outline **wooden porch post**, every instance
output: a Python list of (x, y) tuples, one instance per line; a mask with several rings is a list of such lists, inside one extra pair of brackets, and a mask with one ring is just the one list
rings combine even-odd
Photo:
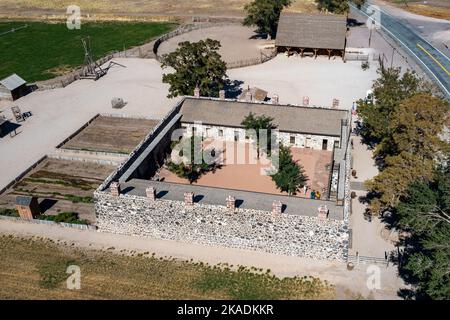
[(314, 50), (315, 60), (317, 57), (317, 53), (318, 49), (312, 49)]

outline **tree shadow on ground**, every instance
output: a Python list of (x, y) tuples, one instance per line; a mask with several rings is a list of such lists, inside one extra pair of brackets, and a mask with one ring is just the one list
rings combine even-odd
[(228, 80), (225, 85), (224, 88), (224, 89), (226, 93), (226, 98), (231, 99), (235, 99), (242, 93), (242, 89), (241, 87), (244, 82), (240, 80)]
[(366, 24), (365, 22), (361, 22), (356, 19), (352, 18), (347, 18), (347, 26), (350, 27), (358, 27)]

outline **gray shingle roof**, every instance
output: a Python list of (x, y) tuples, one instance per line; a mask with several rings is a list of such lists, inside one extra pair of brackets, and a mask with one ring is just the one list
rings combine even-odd
[(7, 89), (11, 91), (23, 85), (24, 84), (26, 84), (26, 81), (24, 80), (16, 74), (12, 74), (12, 75), (8, 77), (1, 80), (0, 79), (0, 84), (7, 88)]
[(252, 99), (258, 101), (263, 101), (267, 98), (268, 92), (259, 88), (255, 87), (251, 87), (253, 88), (243, 90), (243, 92), (239, 95), (238, 100), (245, 100), (246, 98), (247, 92), (248, 94), (249, 90), (252, 95)]
[(329, 14), (312, 14), (300, 13), (282, 12), (279, 22), (276, 39), (276, 46), (305, 48), (322, 49), (332, 49), (345, 50), (345, 45), (346, 33), (347, 29), (345, 16)]
[(25, 206), (29, 206), (34, 198), (27, 196), (17, 196), (16, 199), (16, 204), (18, 205)]
[(207, 125), (211, 125), (242, 128), (241, 121), (251, 112), (258, 116), (265, 115), (274, 118), (273, 122), (280, 131), (288, 132), (334, 136), (340, 136), (341, 128), (341, 119), (347, 119), (349, 113), (345, 110), (338, 110), (310, 107), (303, 107), (257, 103), (251, 103), (203, 98), (198, 99), (192, 98), (186, 98), (183, 103), (180, 111), (182, 115), (181, 122), (189, 123), (193, 123), (197, 121)]

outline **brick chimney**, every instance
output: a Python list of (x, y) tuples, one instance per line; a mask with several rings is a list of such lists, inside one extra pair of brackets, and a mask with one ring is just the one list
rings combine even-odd
[(112, 182), (110, 185), (110, 191), (111, 195), (118, 197), (119, 196), (121, 192), (120, 183), (118, 182)]
[(194, 193), (192, 192), (185, 192), (184, 195), (184, 202), (185, 206), (193, 206), (194, 204)]
[(227, 197), (226, 201), (226, 205), (227, 209), (234, 212), (236, 208), (236, 201), (235, 197), (230, 195), (230, 196)]
[(151, 201), (156, 201), (156, 191), (155, 187), (149, 186), (151, 187), (146, 188), (146, 192), (147, 198)]
[(308, 96), (304, 96), (303, 99), (303, 106), (309, 106), (310, 100)]
[(272, 97), (271, 102), (272, 100), (272, 104), (277, 105), (279, 104), (279, 96), (276, 94), (275, 93)]
[(248, 90), (245, 95), (245, 102), (252, 102), (252, 94), (250, 90)]
[(326, 205), (321, 205), (320, 207), (319, 205), (318, 212), (318, 218), (322, 220), (326, 220), (328, 217), (329, 210), (328, 209)]
[(274, 201), (272, 205), (272, 214), (275, 215), (280, 215), (282, 212), (282, 203), (279, 201)]
[(225, 90), (220, 90), (219, 93), (219, 99), (221, 100), (225, 100)]
[(194, 97), (196, 98), (200, 98), (200, 88), (197, 86), (194, 90)]
[(333, 109), (337, 109), (339, 106), (339, 102), (341, 102), (337, 99), (333, 99), (332, 103), (332, 107)]

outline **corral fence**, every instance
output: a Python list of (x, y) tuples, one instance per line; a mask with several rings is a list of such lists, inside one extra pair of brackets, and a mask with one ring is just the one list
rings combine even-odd
[(37, 224), (52, 225), (61, 227), (66, 228), (70, 228), (82, 230), (89, 230), (96, 231), (98, 227), (91, 225), (77, 224), (73, 224), (61, 222), (56, 222), (47, 220), (31, 219), (24, 219), (19, 217), (15, 217), (5, 216), (0, 215), (0, 220), (6, 220), (19, 222), (23, 222)]
[[(97, 64), (101, 66), (105, 64), (111, 60), (115, 58), (149, 58), (153, 56), (151, 49), (151, 44), (152, 43), (134, 47), (127, 50), (119, 51), (113, 51), (101, 58), (96, 61)], [(37, 82), (38, 91), (47, 90), (57, 88), (63, 88), (77, 80), (84, 74), (84, 65), (83, 67), (64, 75), (53, 78), (48, 80)]]
[(157, 61), (162, 62), (162, 56), (158, 54), (158, 50), (160, 45), (164, 42), (170, 39), (189, 32), (196, 30), (206, 29), (208, 28), (226, 26), (233, 25), (236, 23), (228, 22), (217, 23), (207, 22), (200, 23), (194, 23), (186, 24), (181, 26), (175, 30), (165, 34), (159, 38), (154, 42), (153, 49), (153, 53)]
[(250, 66), (261, 64), (266, 62), (276, 57), (277, 55), (277, 51), (275, 48), (273, 51), (272, 49), (269, 53), (265, 53), (262, 51), (260, 51), (260, 57), (243, 60), (227, 63), (227, 68), (230, 69), (240, 68)]
[[(157, 61), (162, 62), (163, 56), (158, 54), (158, 50), (161, 44), (166, 41), (170, 39), (178, 36), (192, 31), (216, 27), (219, 27), (235, 25), (238, 23), (234, 22), (210, 22), (209, 18), (206, 22), (188, 24), (184, 25), (177, 29), (162, 36), (155, 41), (153, 48), (153, 53)], [(274, 49), (267, 53), (260, 51), (260, 56), (254, 58), (230, 62), (227, 63), (227, 68), (230, 69), (238, 68), (260, 64), (268, 61), (272, 59), (277, 55), (277, 51)], [(193, 22), (200, 21), (206, 21), (202, 20), (193, 19)]]

